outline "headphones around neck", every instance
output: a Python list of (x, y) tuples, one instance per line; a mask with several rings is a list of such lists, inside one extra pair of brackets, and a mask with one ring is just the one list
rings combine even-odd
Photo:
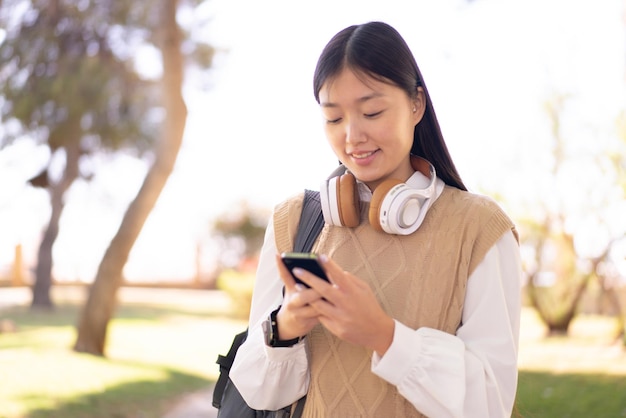
[[(428, 161), (420, 157), (411, 155), (411, 164), (414, 170), (419, 171), (431, 180), (426, 189), (414, 189), (398, 179), (388, 179), (384, 181), (375, 189), (370, 203), (369, 214), (369, 222), (374, 229), (391, 234), (408, 235), (416, 231), (423, 221), (428, 210), (434, 200), (436, 193), (436, 174), (434, 166)], [(343, 174), (332, 177), (322, 182), (321, 186), (320, 197), (323, 214), (326, 224), (349, 227), (357, 227), (360, 222), (360, 200), (356, 180), (353, 174), (347, 171)]]

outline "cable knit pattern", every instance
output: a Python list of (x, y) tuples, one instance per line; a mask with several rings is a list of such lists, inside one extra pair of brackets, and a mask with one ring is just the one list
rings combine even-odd
[[(363, 204), (360, 225), (354, 229), (325, 225), (312, 251), (327, 254), (346, 270), (351, 272), (370, 285), (383, 309), (392, 317), (413, 329), (428, 327), (454, 334), (461, 322), (467, 279), (488, 251), (507, 230), (515, 230), (511, 221), (492, 199), (445, 186), (444, 191), (431, 208), (420, 228), (409, 236), (392, 235), (374, 230), (369, 224), (367, 213), (369, 205)], [(311, 381), (303, 417), (327, 418), (332, 417), (419, 417), (423, 416), (390, 384), (371, 372), (371, 351), (338, 339), (320, 325), (313, 329), (307, 337), (310, 359)], [(277, 248), (280, 252), (292, 249), (302, 203), (302, 193), (275, 207), (274, 222)]]

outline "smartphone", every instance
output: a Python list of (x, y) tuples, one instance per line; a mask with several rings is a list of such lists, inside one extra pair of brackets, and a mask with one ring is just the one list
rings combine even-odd
[(325, 280), (329, 281), (322, 267), (318, 261), (317, 254), (313, 253), (308, 253), (288, 252), (281, 255), (284, 264), (289, 270), (297, 283), (300, 283), (308, 287), (308, 285), (296, 277), (293, 273), (293, 269), (297, 267), (304, 269)]

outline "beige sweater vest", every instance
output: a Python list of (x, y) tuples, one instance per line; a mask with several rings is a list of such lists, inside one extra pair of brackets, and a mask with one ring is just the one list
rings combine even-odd
[[(430, 327), (454, 334), (461, 323), (463, 305), (468, 278), (487, 252), (506, 231), (515, 230), (511, 221), (493, 200), (446, 186), (444, 191), (431, 208), (420, 228), (409, 236), (392, 235), (374, 230), (369, 224), (367, 214), (370, 205), (363, 205), (360, 224), (356, 229), (325, 225), (313, 249), (315, 252), (327, 254), (343, 268), (370, 284), (380, 304), (389, 315), (411, 328)], [(319, 324), (307, 335), (311, 381), (303, 417), (327, 418), (372, 417), (423, 417), (393, 386), (371, 372), (371, 351), (338, 339)], [(275, 210), (274, 224), (278, 252), (291, 251), (302, 204), (302, 193), (278, 205)]]

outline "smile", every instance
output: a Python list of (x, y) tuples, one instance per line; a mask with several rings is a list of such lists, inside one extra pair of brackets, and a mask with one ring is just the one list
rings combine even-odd
[(354, 158), (359, 159), (363, 159), (368, 157), (374, 154), (376, 152), (374, 151), (370, 151), (370, 152), (358, 154), (353, 153), (350, 155)]

